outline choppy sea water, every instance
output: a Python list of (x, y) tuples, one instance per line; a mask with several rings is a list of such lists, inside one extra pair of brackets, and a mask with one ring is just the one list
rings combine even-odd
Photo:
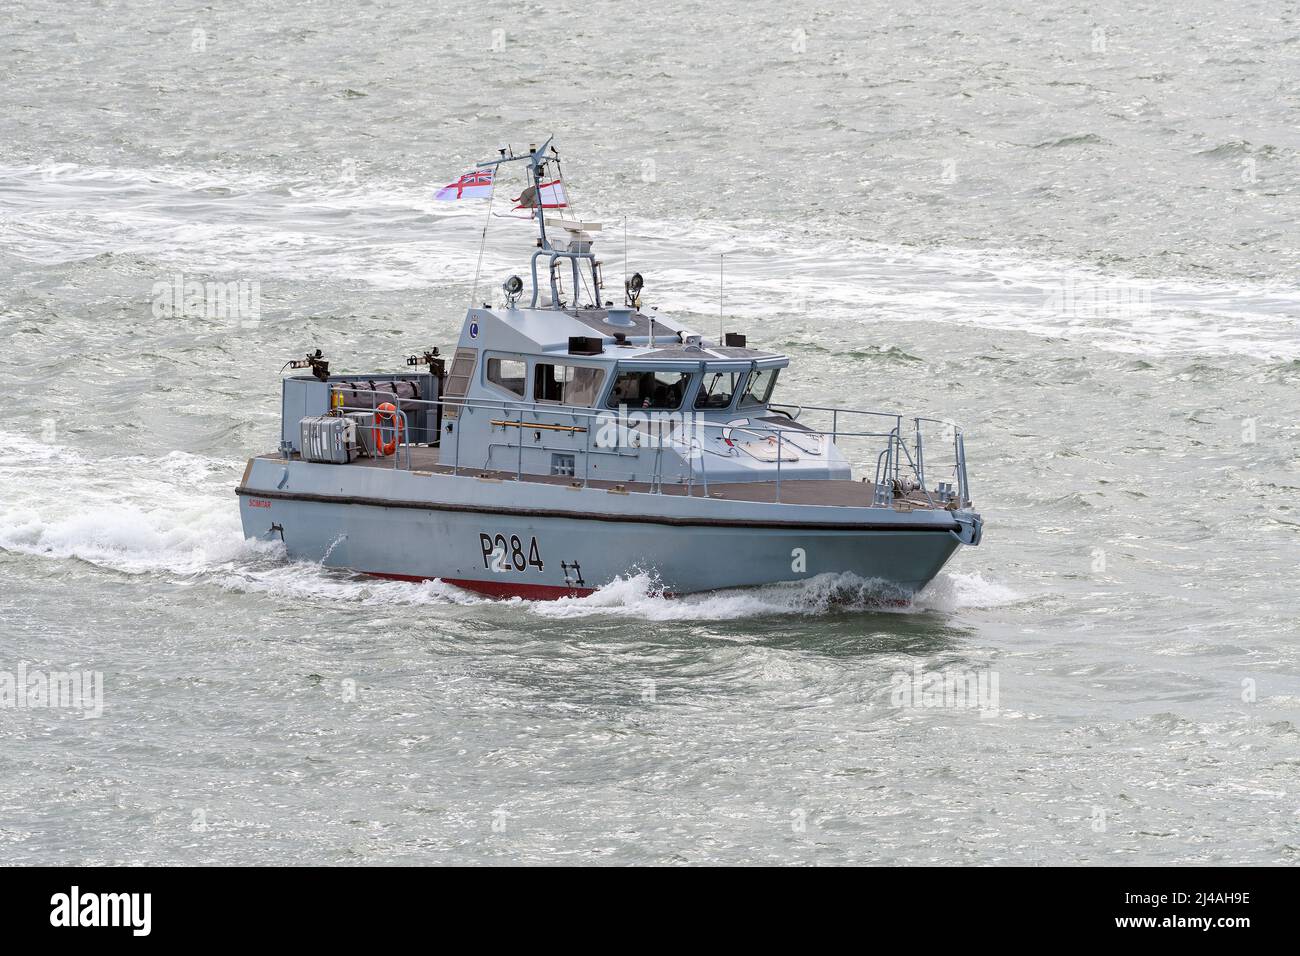
[[(0, 860), (19, 862), (1293, 863), (1300, 854), (1300, 659), (1292, 587), (1300, 527), (1300, 291), (1297, 287), (1296, 8), (1291, 4), (1185, 5), (897, 4), (847, 11), (809, 4), (658, 4), (630, 22), (620, 5), (314, 3), (283, 10), (257, 5), (9, 2), (0, 11), (0, 436), (0, 670), (101, 672), (104, 710), (0, 707)], [(233, 489), (247, 457), (275, 446), (282, 362), (319, 345), (340, 369), (386, 368), (426, 346), (451, 344), (474, 284), (482, 206), (446, 209), (431, 192), (507, 141), (519, 147), (555, 133), (581, 215), (603, 221), (607, 275), (641, 270), (650, 303), (713, 330), (725, 254), (724, 324), (794, 357), (783, 398), (940, 413), (967, 426), (972, 489), (987, 529), (910, 608), (880, 610), (859, 581), (833, 580), (664, 601), (639, 577), (581, 600), (490, 602), (445, 585), (380, 582), (303, 565), (241, 538)], [(258, 283), (257, 316), (157, 315), (155, 286), (176, 280)], [(908, 706), (899, 689), (939, 673), (996, 679), (996, 707)], [(526, 229), (494, 220), (477, 298), (525, 263)]]

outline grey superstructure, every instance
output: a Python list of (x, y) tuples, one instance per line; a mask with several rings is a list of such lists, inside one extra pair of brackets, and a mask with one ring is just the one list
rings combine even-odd
[[(250, 460), (237, 490), (246, 536), (281, 539), (292, 557), (399, 579), (439, 579), (496, 596), (553, 597), (588, 593), (620, 576), (648, 571), (668, 594), (746, 586), (845, 572), (880, 583), (882, 597), (905, 599), (930, 581), (961, 544), (979, 544), (982, 519), (971, 509), (962, 431), (946, 421), (855, 409), (783, 405), (772, 398), (786, 355), (749, 347), (743, 335), (728, 334), (716, 342), (641, 304), (642, 277), (629, 279), (620, 304), (605, 299), (593, 238), (600, 225), (560, 218), (535, 208), (539, 239), (531, 263), (531, 296), (516, 276), (505, 282), (505, 305), (470, 308), (450, 362), (434, 350), (408, 359), (404, 372), (333, 375), (319, 354), (292, 364), (312, 371), (284, 378), (280, 449)], [(483, 167), (522, 162), (532, 187), (558, 179), (558, 158), (548, 144), (518, 157), (505, 154)]]

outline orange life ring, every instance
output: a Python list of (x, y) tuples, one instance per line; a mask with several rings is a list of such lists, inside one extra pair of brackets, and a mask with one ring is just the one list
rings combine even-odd
[[(393, 454), (403, 433), (403, 424), (396, 408), (392, 403), (385, 402), (378, 406), (375, 413), (375, 422), (373, 430), (373, 439), (375, 447), (383, 457)], [(383, 432), (391, 427), (393, 437), (387, 441), (383, 441)]]

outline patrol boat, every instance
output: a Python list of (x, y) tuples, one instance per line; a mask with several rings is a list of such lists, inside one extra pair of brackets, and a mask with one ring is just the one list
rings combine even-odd
[(600, 224), (565, 218), (559, 155), (549, 142), (517, 156), (506, 149), (474, 173), (480, 188), (510, 163), (522, 168), (528, 185), (520, 199), (537, 232), (528, 300), (520, 276), (505, 280), (502, 304), (469, 308), (450, 362), (435, 348), (407, 358), (398, 371), (334, 374), (319, 350), (287, 365), (299, 371), (283, 377), (280, 448), (249, 460), (237, 489), (244, 532), (248, 538), (281, 540), (291, 558), (401, 580), (437, 579), (491, 596), (536, 599), (586, 595), (618, 578), (647, 572), (666, 595), (846, 575), (874, 583), (884, 601), (907, 600), (933, 578), (961, 545), (978, 545), (983, 521), (971, 506), (962, 429), (947, 421), (883, 411), (780, 403), (776, 386), (790, 358), (749, 344), (743, 334), (725, 333), (716, 340), (642, 303), (646, 283), (639, 273), (625, 279), (621, 303), (606, 299), (602, 268), (593, 246)]

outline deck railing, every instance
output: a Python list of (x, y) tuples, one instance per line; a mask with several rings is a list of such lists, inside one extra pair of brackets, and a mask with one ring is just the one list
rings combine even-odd
[[(627, 417), (619, 418), (619, 445), (592, 447), (593, 428), (608, 425), (616, 410), (564, 405), (463, 398), (429, 400), (399, 397), (396, 393), (382, 390), (367, 391), (371, 406), (334, 405), (334, 395), (341, 395), (342, 388), (331, 389), (331, 407), (336, 411), (373, 413), (386, 401), (397, 409), (372, 425), (382, 442), (396, 441), (393, 468), (411, 470), (410, 420), (405, 409), (416, 405), (430, 410), (458, 408), (459, 417), (442, 419), (447, 430), (438, 440), (443, 448), (455, 428), (451, 462), (439, 461), (458, 475), (461, 469), (494, 470), (491, 457), (494, 449), (511, 451), (517, 480), (524, 479), (524, 430), (584, 435), (583, 446), (549, 446), (539, 443), (528, 446), (532, 450), (583, 454), (582, 486), (589, 484), (591, 456), (604, 454), (638, 459), (647, 451), (655, 452), (645, 479), (652, 493), (663, 493), (664, 447), (681, 450), (688, 469), (684, 481), (689, 496), (694, 492), (697, 464), (704, 495), (708, 495), (707, 455), (726, 457), (736, 454), (729, 436), (739, 431), (775, 446), (775, 498), (780, 503), (786, 445), (795, 443), (788, 435), (824, 438), (843, 452), (840, 442), (874, 441), (873, 455), (859, 462), (863, 470), (874, 462), (875, 507), (891, 507), (897, 494), (920, 493), (931, 506), (970, 505), (963, 430), (948, 420), (861, 409), (770, 403), (766, 410), (790, 419), (791, 426), (778, 427), (748, 418), (743, 424), (709, 421), (690, 413), (677, 416), (693, 428), (714, 429), (726, 440), (727, 453), (707, 447), (694, 432), (678, 439), (668, 422), (649, 420), (661, 434), (647, 432), (625, 445), (621, 439), (626, 434), (640, 436), (640, 429), (626, 426)], [(489, 442), (486, 462), (461, 463), (459, 432), (466, 415), (478, 412), (495, 413), (494, 426), (517, 429), (517, 441)], [(929, 444), (924, 437), (926, 428), (941, 428), (952, 455), (937, 462), (938, 470), (951, 473), (951, 481), (928, 485), (926, 472), (939, 473), (927, 461)], [(882, 421), (885, 430), (847, 430), (842, 423), (854, 415)], [(830, 416), (829, 429), (816, 429), (798, 421), (808, 412)], [(530, 421), (541, 416), (568, 417), (572, 424)]]

